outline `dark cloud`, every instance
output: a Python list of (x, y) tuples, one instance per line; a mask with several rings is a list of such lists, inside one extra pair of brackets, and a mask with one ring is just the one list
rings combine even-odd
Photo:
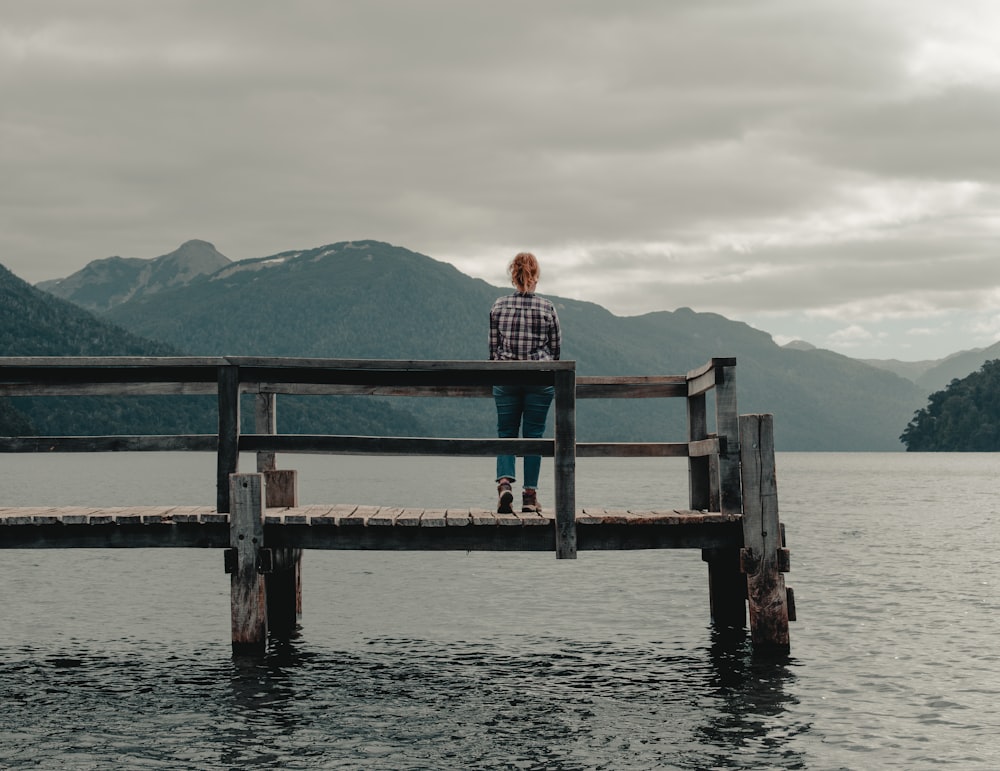
[(1000, 61), (982, 30), (999, 20), (989, 6), (970, 0), (947, 4), (896, 0), (716, 2), (404, 2), (247, 4), (240, 2), (137, 4), (120, 1), (16, 3), (0, 23), (0, 169), (0, 261), (30, 281), (69, 274), (88, 260), (111, 255), (155, 257), (191, 237), (206, 238), (235, 260), (348, 238), (380, 238), (453, 261), (467, 272), (501, 283), (509, 251), (531, 247), (547, 255), (549, 290), (607, 304), (619, 313), (685, 306), (733, 314), (837, 312), (836, 308), (903, 306), (894, 297), (920, 294), (913, 307), (941, 313), (995, 284), (997, 169), (991, 157), (1000, 121)]

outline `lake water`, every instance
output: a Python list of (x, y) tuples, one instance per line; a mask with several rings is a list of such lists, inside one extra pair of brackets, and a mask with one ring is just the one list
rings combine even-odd
[[(1000, 600), (998, 594), (1000, 456), (987, 454), (778, 454), (779, 513), (787, 528), (799, 620), (791, 625), (792, 655), (776, 661), (754, 656), (746, 640), (721, 639), (708, 626), (707, 570), (697, 551), (581, 553), (576, 561), (558, 561), (550, 554), (305, 552), (303, 628), (292, 643), (272, 646), (264, 660), (233, 661), (229, 641), (229, 581), (220, 552), (203, 550), (0, 550), (0, 769), (994, 769), (1000, 767)], [(4, 456), (0, 503), (8, 505), (214, 503), (214, 455), (132, 455)], [(279, 467), (299, 468), (301, 502), (349, 502), (391, 505), (490, 505), (492, 461), (302, 456), (279, 458)], [(687, 504), (684, 460), (579, 460), (577, 504), (679, 507)]]

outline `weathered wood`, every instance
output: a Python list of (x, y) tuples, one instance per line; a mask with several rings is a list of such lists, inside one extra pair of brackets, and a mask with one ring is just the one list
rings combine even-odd
[[(419, 387), (443, 386), (447, 387), (503, 384), (552, 385), (554, 370), (548, 367), (549, 362), (478, 362), (474, 363), (440, 362), (459, 366), (437, 368), (424, 366), (408, 368), (397, 362), (367, 362), (357, 367), (343, 366), (328, 367), (320, 365), (307, 367), (287, 368), (271, 364), (256, 365), (239, 363), (243, 381), (247, 383), (266, 382), (308, 383), (377, 386), (396, 386), (402, 383)], [(492, 366), (512, 363), (533, 365), (525, 367)], [(379, 363), (386, 366), (372, 366)], [(240, 363), (244, 359), (234, 359)]]
[[(267, 600), (268, 624), (271, 635), (279, 639), (288, 640), (294, 635), (302, 612), (302, 581), (301, 576), (302, 550), (297, 548), (275, 549), (273, 571), (264, 577)], [(296, 470), (279, 470), (274, 467), (274, 456), (261, 458), (258, 454), (258, 472), (262, 471), (261, 466), (270, 467), (263, 470), (266, 507), (270, 509), (292, 509), (298, 507), (298, 479)], [(259, 431), (274, 432), (276, 415), (273, 394), (256, 400), (255, 428)], [(290, 515), (286, 514), (283, 519), (286, 524), (307, 524), (305, 515)]]
[[(255, 397), (255, 434), (273, 435), (277, 433), (276, 394), (272, 393), (258, 393)], [(262, 473), (276, 470), (276, 459), (274, 451), (258, 451), (256, 457), (257, 471)]]
[(722, 368), (736, 366), (736, 358), (723, 358), (715, 357), (701, 367), (687, 373), (686, 378), (688, 382), (688, 397), (700, 395), (716, 387), (719, 381)]
[(710, 437), (706, 438), (687, 442), (687, 457), (706, 457), (716, 455), (720, 452), (720, 443), (718, 437)]
[(446, 509), (425, 509), (421, 515), (419, 523), (420, 527), (447, 527)]
[(603, 399), (612, 398), (669, 398), (686, 397), (688, 393), (687, 379), (683, 376), (632, 376), (610, 377), (577, 376), (576, 395), (577, 399), (599, 398)]
[(0, 380), (6, 380), (8, 371), (30, 368), (79, 369), (88, 367), (113, 369), (136, 368), (148, 369), (165, 368), (201, 368), (211, 373), (210, 381), (215, 379), (214, 368), (228, 364), (227, 358), (221, 357), (188, 357), (108, 356), (9, 356), (0, 358)]
[(177, 451), (216, 452), (218, 443), (218, 436), (213, 434), (205, 435), (123, 435), (101, 436), (34, 437), (0, 437), (0, 453), (103, 452), (162, 452)]
[[(700, 455), (690, 455), (688, 460), (689, 492), (689, 508), (696, 510), (708, 510), (710, 506), (710, 496), (709, 457)], [(703, 393), (687, 398), (687, 412), (688, 440), (689, 444), (704, 442), (708, 436), (706, 397)]]
[[(416, 386), (401, 383), (383, 384), (364, 383), (352, 384), (322, 383), (287, 383), (279, 382), (258, 382), (252, 389), (259, 393), (276, 393), (306, 395), (351, 395), (466, 398), (492, 398), (492, 384)], [(587, 376), (577, 378), (577, 399), (638, 398), (682, 398), (687, 396), (688, 387), (685, 376), (631, 376), (609, 377)]]
[(472, 517), (469, 509), (460, 509), (448, 508), (445, 513), (446, 525), (450, 527), (465, 526), (472, 524)]
[(744, 546), (741, 556), (743, 567), (747, 575), (747, 587), (751, 634), (754, 644), (788, 650), (789, 645), (789, 619), (786, 588), (779, 567), (778, 551), (781, 547), (781, 529), (779, 523), (773, 437), (773, 419), (771, 415), (743, 415), (739, 417), (744, 511), (742, 521)]
[(229, 477), (238, 471), (240, 427), (239, 371), (237, 367), (225, 366), (217, 369), (218, 395), (218, 422), (219, 428), (217, 466), (217, 509), (221, 512), (229, 512), (229, 501), (230, 489)]
[(470, 456), (489, 456), (504, 454), (554, 456), (554, 445), (552, 439), (450, 438), (346, 436), (285, 434), (272, 436), (243, 434), (238, 438), (239, 449), (248, 452), (272, 451), (285, 453), (308, 454)]
[(532, 372), (540, 370), (553, 371), (575, 369), (575, 361), (519, 361), (449, 360), (357, 359), (302, 357), (277, 357), (227, 356), (224, 363), (249, 368), (268, 369), (365, 370), (403, 373), (422, 372), (437, 372), (490, 371), (503, 372), (516, 371)]
[(557, 371), (555, 379), (554, 478), (556, 556), (560, 559), (576, 559), (577, 549), (575, 514), (576, 426), (575, 422), (576, 400), (575, 369)]
[(11, 384), (0, 383), (0, 396), (67, 396), (140, 395), (147, 396), (160, 395), (214, 395), (217, 390), (215, 383), (188, 383), (158, 382), (148, 383), (110, 382), (106, 383)]
[(230, 529), (230, 546), (235, 555), (231, 565), (231, 616), (233, 653), (239, 655), (259, 655), (265, 651), (268, 626), (267, 619), (267, 603), (264, 576), (257, 571), (258, 551), (264, 546), (263, 503), (263, 479), (261, 474), (232, 474), (229, 498), (232, 506)]
[(713, 624), (719, 628), (746, 627), (746, 606), (747, 584), (746, 576), (741, 572), (740, 549), (733, 547), (723, 548), (703, 549), (702, 558), (708, 564), (709, 580), (710, 611)]
[(297, 471), (288, 469), (276, 469), (263, 472), (264, 476), (266, 493), (266, 504), (268, 508), (298, 507), (298, 476)]
[(739, 514), (742, 510), (742, 496), (740, 480), (740, 430), (736, 390), (735, 365), (721, 367), (716, 370), (718, 377), (715, 394), (716, 422), (716, 433), (720, 441), (720, 451), (716, 457), (718, 465), (717, 475), (719, 496), (718, 509), (724, 513)]
[(577, 443), (576, 448), (577, 457), (593, 458), (598, 457), (687, 457), (689, 453), (689, 443), (603, 443), (589, 442), (587, 443)]
[[(554, 515), (519, 514), (499, 515), (489, 510), (457, 508), (433, 511), (423, 520), (425, 510), (340, 504), (267, 509), (264, 514), (264, 538), (272, 552), (274, 572), (291, 563), (281, 550), (374, 548), (389, 550), (428, 549), (497, 550), (554, 550)], [(136, 508), (28, 507), (0, 509), (0, 548), (107, 547), (193, 547), (224, 548), (230, 544), (229, 515), (217, 513), (213, 507), (165, 506)], [(686, 510), (644, 511), (586, 509), (576, 513), (577, 530), (587, 524), (587, 540), (578, 549), (710, 548), (718, 546), (738, 549), (744, 542), (739, 519), (717, 513)], [(520, 530), (551, 532), (525, 536)], [(444, 530), (463, 531), (457, 537)]]

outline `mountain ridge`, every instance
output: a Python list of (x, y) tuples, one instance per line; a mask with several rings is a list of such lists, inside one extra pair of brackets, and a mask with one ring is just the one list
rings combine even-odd
[(112, 257), (92, 261), (79, 271), (64, 278), (38, 282), (37, 288), (94, 312), (104, 312), (121, 303), (174, 286), (185, 284), (196, 276), (212, 273), (232, 262), (216, 250), (213, 244), (199, 239), (192, 239), (185, 242), (176, 250), (152, 259)]
[[(407, 249), (375, 240), (353, 240), (238, 261), (174, 287), (121, 302), (101, 316), (144, 337), (165, 341), (195, 355), (313, 356), (338, 358), (483, 359), (487, 356), (487, 311), (497, 296), (512, 291), (463, 274), (454, 266)], [(783, 350), (767, 333), (717, 314), (696, 312), (688, 307), (623, 318), (596, 304), (547, 294), (558, 310), (564, 329), (563, 358), (576, 360), (580, 375), (680, 374), (716, 356), (736, 356), (740, 412), (778, 412), (778, 447), (793, 449), (902, 449), (897, 437), (925, 396), (909, 381), (832, 352)], [(683, 437), (685, 417), (682, 400), (667, 400), (654, 406), (639, 400), (585, 401), (578, 405), (580, 441), (660, 440)], [(428, 423), (476, 436), (494, 431), (488, 411), (479, 406), (446, 408), (433, 399), (412, 407)]]

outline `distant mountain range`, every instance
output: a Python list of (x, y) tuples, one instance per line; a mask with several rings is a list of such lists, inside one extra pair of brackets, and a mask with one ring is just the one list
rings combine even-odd
[(173, 252), (154, 259), (124, 258), (116, 256), (93, 261), (69, 277), (40, 282), (36, 287), (96, 313), (104, 312), (119, 304), (140, 296), (149, 295), (170, 287), (184, 285), (197, 276), (213, 273), (232, 262), (219, 253), (212, 244), (201, 240), (189, 240)]
[[(95, 328), (106, 328), (109, 322), (141, 338), (193, 355), (225, 354), (428, 359), (485, 359), (487, 352), (486, 314), (494, 298), (511, 290), (466, 276), (450, 265), (400, 247), (370, 240), (348, 241), (233, 263), (204, 241), (189, 241), (176, 251), (153, 260), (101, 260), (64, 279), (39, 285), (93, 311)], [(899, 436), (916, 410), (926, 405), (929, 390), (887, 362), (864, 362), (804, 344), (779, 347), (768, 334), (721, 316), (685, 308), (622, 318), (595, 304), (550, 296), (557, 306), (565, 333), (564, 358), (577, 360), (579, 374), (681, 374), (715, 356), (736, 356), (740, 412), (774, 412), (779, 450), (902, 450)], [(364, 424), (376, 430), (447, 435), (490, 435), (495, 428), (491, 405), (465, 400), (399, 399), (377, 403), (363, 398), (338, 412), (371, 412)], [(683, 437), (685, 418), (682, 400), (584, 401), (578, 403), (580, 440), (675, 440)], [(304, 423), (321, 418), (314, 405), (293, 408)], [(10, 345), (2, 353), (28, 353), (22, 346)], [(63, 353), (78, 352), (69, 343)], [(933, 366), (918, 374), (927, 378)]]

